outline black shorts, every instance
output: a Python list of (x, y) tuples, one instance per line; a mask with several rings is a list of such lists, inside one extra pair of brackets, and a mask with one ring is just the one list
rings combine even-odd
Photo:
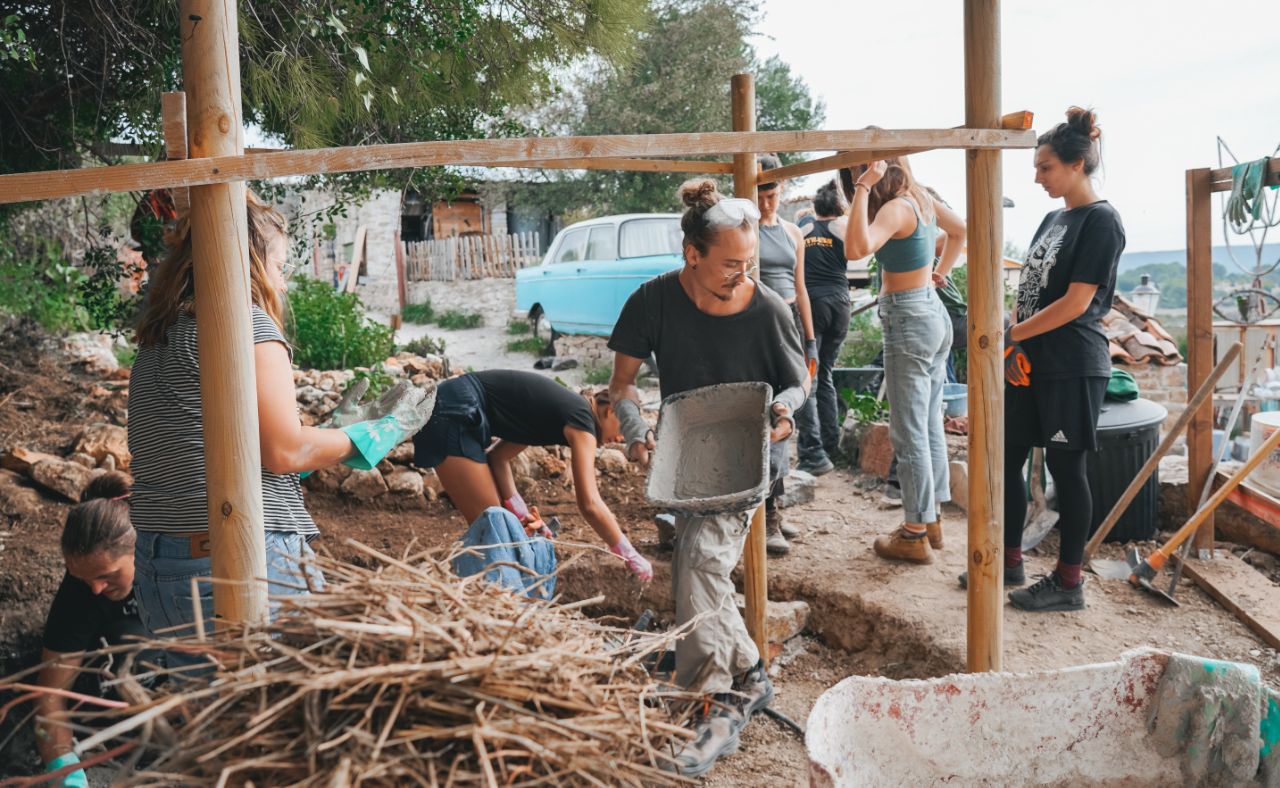
[(421, 468), (435, 468), (450, 456), (463, 457), (479, 463), (487, 463), (486, 452), (492, 438), (481, 385), (470, 374), (447, 380), (438, 386), (435, 406), (429, 421), (414, 437), (414, 464)]
[(1108, 381), (1107, 377), (1086, 377), (1037, 381), (1032, 371), (1032, 385), (1027, 387), (1005, 386), (1005, 440), (1008, 445), (1092, 451), (1097, 451), (1097, 425)]

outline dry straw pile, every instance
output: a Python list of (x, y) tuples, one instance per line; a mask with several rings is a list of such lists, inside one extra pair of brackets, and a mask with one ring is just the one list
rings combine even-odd
[(657, 767), (684, 735), (642, 664), (643, 657), (667, 646), (670, 636), (645, 635), (599, 625), (570, 607), (526, 601), (477, 578), (457, 579), (444, 558), (426, 553), (398, 560), (357, 544), (370, 557), (369, 569), (320, 558), (329, 586), (325, 592), (295, 599), (272, 624), (181, 641), (182, 650), (206, 654), (219, 664), (214, 678), (185, 690), (136, 698), (125, 719), (98, 733), (102, 743), (135, 740), (136, 767), (123, 779), (135, 784), (242, 785), (611, 785), (669, 784), (679, 781)]

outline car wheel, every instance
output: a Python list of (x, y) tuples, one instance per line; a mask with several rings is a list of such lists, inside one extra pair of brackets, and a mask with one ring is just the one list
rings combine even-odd
[(549, 319), (539, 306), (530, 315), (531, 330), (533, 337), (544, 343), (543, 354), (548, 355), (554, 355), (554, 341), (559, 334), (552, 327)]

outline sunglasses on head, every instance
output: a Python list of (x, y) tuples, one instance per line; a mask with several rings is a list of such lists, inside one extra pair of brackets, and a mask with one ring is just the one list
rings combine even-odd
[(723, 198), (705, 212), (703, 219), (712, 227), (739, 227), (747, 221), (757, 222), (760, 218), (759, 208), (755, 202), (744, 198)]

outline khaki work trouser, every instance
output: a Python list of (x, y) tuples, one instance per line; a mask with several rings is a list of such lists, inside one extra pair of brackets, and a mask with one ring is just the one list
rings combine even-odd
[(731, 573), (741, 558), (751, 518), (751, 512), (706, 516), (676, 515), (676, 537), (672, 573), (677, 625), (682, 625), (698, 616), (704, 615), (676, 645), (676, 682), (680, 687), (706, 693), (730, 692), (734, 676), (751, 669), (759, 659), (759, 652), (749, 634), (735, 601)]

